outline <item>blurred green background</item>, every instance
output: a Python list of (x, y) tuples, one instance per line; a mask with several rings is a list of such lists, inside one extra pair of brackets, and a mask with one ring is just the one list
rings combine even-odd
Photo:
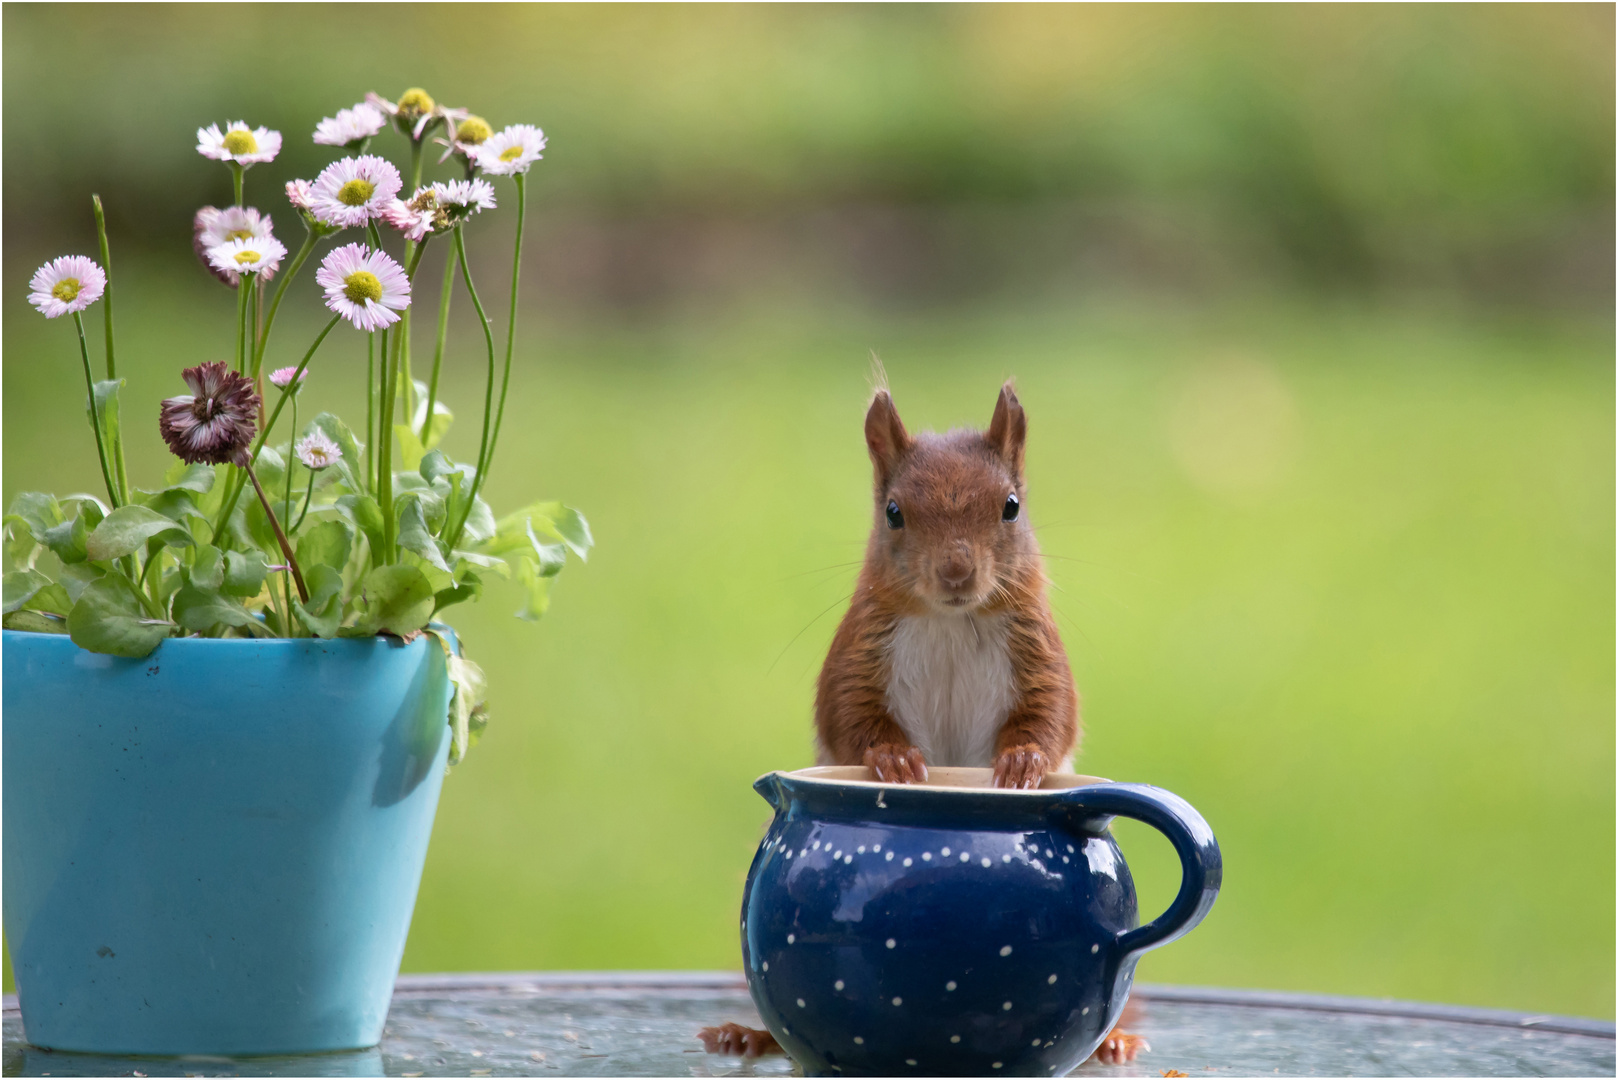
[[(189, 220), (197, 205), (229, 201), (229, 173), (192, 152), (196, 127), (242, 117), (286, 134), (282, 159), (248, 173), (248, 202), (273, 212), (283, 239), (301, 235), (279, 188), (337, 156), (308, 141), (315, 121), (364, 96), (418, 84), (495, 122), (537, 122), (552, 142), (534, 175), (513, 416), (489, 490), (496, 508), (558, 496), (588, 513), (599, 544), (589, 565), (568, 568), (539, 627), (512, 620), (518, 596), (496, 592), (454, 619), (492, 682), (489, 734), (447, 781), (404, 966), (409, 970), (737, 967), (739, 889), (768, 813), (749, 785), (763, 771), (809, 765), (812, 681), (853, 579), (871, 514), (861, 426), (870, 351), (881, 354), (910, 427), (986, 424), (1000, 380), (1014, 375), (1030, 415), (1030, 502), (1086, 709), (1081, 771), (1166, 786), (1198, 805), (1218, 832), (1228, 865), (1223, 896), (1200, 930), (1141, 963), (1142, 979), (1388, 996), (1612, 1017), (1614, 1008), (1614, 10), (1609, 6), (188, 7), (7, 5), (4, 10), (4, 493), (91, 489), (96, 475), (71, 327), (37, 317), (24, 302), (29, 274), (50, 255), (94, 251), (89, 193), (102, 192), (111, 217), (132, 478), (155, 480), (167, 462), (154, 422), (182, 367), (229, 354), (233, 301), (191, 258)], [(305, 403), (351, 414), (363, 400), (363, 342), (347, 333), (320, 354)], [(470, 457), (482, 350), (458, 293), (446, 397), (463, 415), (451, 451)], [(1127, 824), (1118, 829), (1148, 909), (1165, 905), (1177, 882), (1167, 842)], [(507, 287), (510, 215), (486, 215), (468, 239), (487, 296)], [(321, 315), (313, 280), (297, 283), (270, 361), (292, 363)], [(402, 163), (402, 138), (376, 144)]]

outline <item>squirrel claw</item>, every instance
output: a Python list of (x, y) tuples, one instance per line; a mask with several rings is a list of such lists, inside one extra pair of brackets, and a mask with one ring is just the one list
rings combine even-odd
[(1041, 750), (1033, 743), (1008, 748), (1000, 753), (995, 762), (993, 783), (996, 788), (1022, 789), (1038, 788), (1047, 769), (1047, 760)]
[(697, 1034), (697, 1038), (703, 1043), (706, 1053), (750, 1058), (782, 1052), (780, 1046), (768, 1031), (753, 1029), (731, 1022), (715, 1027), (702, 1028)]
[(1150, 1047), (1144, 1037), (1124, 1032), (1118, 1028), (1114, 1028), (1092, 1055), (1093, 1059), (1104, 1065), (1122, 1065), (1132, 1063), (1140, 1052), (1149, 1051)]
[(926, 764), (918, 747), (892, 744), (879, 744), (866, 750), (863, 756), (863, 765), (873, 771), (879, 781), (904, 784), (925, 782), (928, 776)]

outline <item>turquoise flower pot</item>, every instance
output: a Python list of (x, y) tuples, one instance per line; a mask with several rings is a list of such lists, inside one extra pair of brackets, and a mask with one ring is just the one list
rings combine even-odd
[(379, 1043), (407, 934), (449, 750), (447, 712), (451, 691), (442, 649), (433, 639), (168, 640), (144, 660), (130, 660), (82, 651), (64, 636), (3, 632), (3, 918), (27, 1040), (36, 1047), (104, 1053), (249, 1055), (363, 1048)]

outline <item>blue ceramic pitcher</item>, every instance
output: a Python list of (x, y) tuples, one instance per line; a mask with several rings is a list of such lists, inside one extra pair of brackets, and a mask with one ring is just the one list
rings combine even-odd
[[(749, 872), (742, 912), (743, 964), (763, 1022), (809, 1075), (1061, 1075), (1089, 1058), (1123, 1010), (1139, 956), (1188, 932), (1207, 914), (1222, 880), (1219, 848), (1207, 823), (1185, 800), (1159, 788), (1054, 773), (1035, 791), (993, 790), (988, 769), (932, 769), (925, 785), (888, 785), (870, 781), (868, 769), (837, 767), (767, 774), (754, 785), (777, 812)], [(1118, 815), (1145, 821), (1168, 836), (1183, 863), (1183, 880), (1176, 899), (1158, 919), (1138, 927), (1134, 883), (1107, 824)]]

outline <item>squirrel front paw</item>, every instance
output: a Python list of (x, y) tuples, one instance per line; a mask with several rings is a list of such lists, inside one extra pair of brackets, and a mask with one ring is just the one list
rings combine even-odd
[(731, 1022), (715, 1027), (702, 1028), (697, 1035), (707, 1053), (744, 1057), (755, 1057), (783, 1052), (771, 1033)]
[[(1114, 1028), (1092, 1055), (1092, 1059), (1104, 1065), (1123, 1065), (1132, 1063), (1141, 1051), (1149, 1051), (1150, 1047), (1144, 1037), (1124, 1032), (1121, 1028)], [(1171, 1075), (1168, 1071), (1163, 1075)]]
[(1008, 748), (1000, 753), (995, 761), (993, 783), (996, 788), (1033, 789), (1039, 786), (1049, 766), (1048, 760), (1038, 746), (1033, 744), (1024, 744)]
[(925, 782), (928, 776), (926, 764), (918, 747), (885, 743), (873, 746), (866, 750), (863, 756), (863, 765), (871, 770), (879, 781), (904, 784)]

